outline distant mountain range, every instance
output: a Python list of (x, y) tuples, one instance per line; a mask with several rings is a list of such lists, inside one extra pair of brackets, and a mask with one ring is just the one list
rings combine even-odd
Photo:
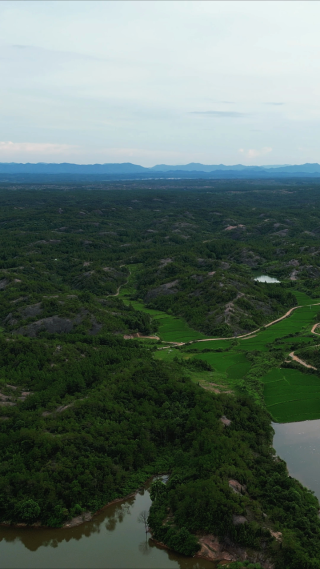
[(132, 178), (207, 178), (218, 179), (255, 178), (300, 177), (320, 177), (320, 167), (318, 163), (298, 165), (245, 166), (240, 164), (230, 166), (221, 164), (217, 165), (205, 165), (198, 163), (192, 163), (185, 165), (167, 165), (163, 164), (148, 168), (129, 163), (115, 163), (84, 165), (65, 163), (58, 164), (54, 163), (25, 163), (0, 163), (0, 175), (22, 175), (58, 175), (89, 176), (98, 177), (105, 176), (114, 178), (116, 176)]

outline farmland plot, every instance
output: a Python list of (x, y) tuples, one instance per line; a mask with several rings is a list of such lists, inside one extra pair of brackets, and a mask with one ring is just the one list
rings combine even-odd
[(262, 378), (265, 385), (264, 390), (264, 397), (267, 408), (276, 422), (292, 422), (306, 420), (316, 419), (320, 418), (320, 378), (316, 375), (307, 374), (294, 369), (279, 368), (272, 370)]

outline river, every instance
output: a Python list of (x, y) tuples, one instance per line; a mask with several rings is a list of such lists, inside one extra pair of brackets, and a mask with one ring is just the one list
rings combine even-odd
[(91, 521), (70, 529), (42, 529), (12, 528), (0, 527), (0, 535), (1, 567), (8, 569), (69, 569), (86, 569), (90, 568), (101, 569), (172, 569), (214, 569), (215, 565), (209, 561), (190, 558), (177, 554), (155, 545), (148, 533), (146, 537), (144, 526), (137, 519), (142, 510), (149, 510), (151, 503), (148, 487), (134, 497), (111, 505), (100, 513)]

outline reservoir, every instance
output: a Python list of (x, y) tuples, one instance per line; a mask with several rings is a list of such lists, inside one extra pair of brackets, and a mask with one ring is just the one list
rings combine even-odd
[(273, 444), (278, 456), (285, 460), (291, 476), (298, 479), (303, 485), (314, 491), (320, 501), (320, 420), (308, 421), (278, 424), (274, 422), (273, 426), (275, 433)]
[(253, 279), (256, 281), (266, 283), (280, 283), (280, 281), (275, 278), (271, 277), (270, 277), (267, 275), (261, 275)]
[(205, 560), (189, 558), (157, 546), (150, 538), (150, 534), (145, 533), (144, 524), (138, 522), (137, 518), (142, 511), (148, 511), (151, 505), (148, 487), (133, 497), (111, 505), (97, 515), (91, 521), (70, 529), (37, 529), (0, 527), (0, 535), (1, 567), (8, 569), (73, 569), (138, 569), (215, 569), (215, 564)]

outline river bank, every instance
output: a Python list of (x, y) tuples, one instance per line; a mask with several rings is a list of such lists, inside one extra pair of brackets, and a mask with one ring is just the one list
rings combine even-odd
[[(115, 499), (104, 506), (92, 514), (91, 512), (84, 512), (80, 515), (72, 518), (66, 522), (61, 527), (56, 529), (63, 529), (73, 528), (81, 525), (87, 522), (92, 520), (94, 517), (102, 512), (107, 508), (117, 503), (122, 502), (136, 496), (139, 491), (138, 489), (137, 491), (120, 498)], [(32, 524), (22, 523), (11, 523), (11, 521), (3, 521), (5, 522), (0, 522), (0, 526), (4, 527), (19, 528), (47, 529), (55, 529), (51, 526), (43, 525), (39, 522), (36, 522)]]
[[(19, 524), (1, 523), (0, 525), (8, 530), (13, 532), (17, 530), (16, 537), (21, 532), (21, 537), (35, 533), (37, 537), (42, 535), (46, 543), (48, 540), (48, 535), (54, 534), (56, 540), (60, 543), (66, 541), (70, 541), (68, 536), (74, 537), (74, 530), (84, 531), (84, 533), (88, 538), (87, 529), (90, 524), (94, 524), (106, 515), (115, 518), (114, 512), (124, 510), (128, 510), (133, 505), (137, 498), (140, 500), (146, 493), (149, 497), (149, 490), (152, 482), (155, 477), (153, 476), (148, 478), (144, 485), (135, 491), (121, 498), (117, 498), (110, 502), (94, 513), (86, 512), (69, 520), (60, 528), (52, 528), (48, 526), (43, 526), (39, 523), (29, 525), (21, 523)], [(166, 551), (170, 559), (173, 558), (183, 559), (184, 563), (182, 568), (193, 569), (216, 569), (218, 563), (227, 563), (232, 561), (247, 560), (254, 562), (260, 561), (264, 569), (273, 569), (273, 565), (261, 559), (261, 555), (257, 552), (253, 555), (248, 556), (245, 548), (231, 544), (229, 546), (221, 544), (216, 536), (212, 535), (197, 535), (201, 547), (200, 551), (192, 557), (188, 557), (178, 554), (164, 543), (154, 538), (152, 530), (149, 527), (147, 533), (140, 524), (141, 529), (145, 534), (147, 547), (156, 547), (157, 549)], [(200, 560), (201, 565), (187, 564), (193, 560)], [(115, 531), (111, 524), (108, 531)], [(0, 530), (0, 542), (3, 538)], [(149, 499), (149, 508), (151, 504), (151, 500)], [(122, 516), (120, 514), (119, 522)], [(35, 529), (39, 531), (34, 532)]]
[(145, 483), (136, 490), (122, 497), (117, 498), (111, 501), (106, 504), (101, 508), (93, 513), (89, 511), (83, 512), (79, 515), (72, 518), (68, 520), (59, 528), (53, 528), (52, 526), (42, 525), (41, 522), (36, 522), (32, 524), (20, 523), (12, 523), (9, 521), (0, 522), (0, 526), (4, 527), (19, 528), (47, 529), (67, 529), (76, 527), (86, 523), (94, 519), (94, 517), (100, 514), (108, 508), (114, 504), (121, 503), (135, 497), (142, 489), (148, 489), (151, 484), (153, 479), (159, 475), (155, 475), (147, 479)]
[(151, 501), (148, 488), (141, 488), (127, 499), (120, 499), (96, 513), (90, 521), (86, 521), (77, 526), (66, 528), (39, 528), (35, 532), (33, 527), (0, 527), (1, 557), (2, 566), (11, 569), (50, 569), (57, 566), (61, 569), (86, 569), (91, 566), (100, 569), (134, 569), (138, 567), (142, 569), (198, 569), (216, 569), (216, 564), (208, 560), (185, 557), (156, 543), (145, 531), (145, 526), (137, 521), (141, 511), (148, 511), (151, 505)]

